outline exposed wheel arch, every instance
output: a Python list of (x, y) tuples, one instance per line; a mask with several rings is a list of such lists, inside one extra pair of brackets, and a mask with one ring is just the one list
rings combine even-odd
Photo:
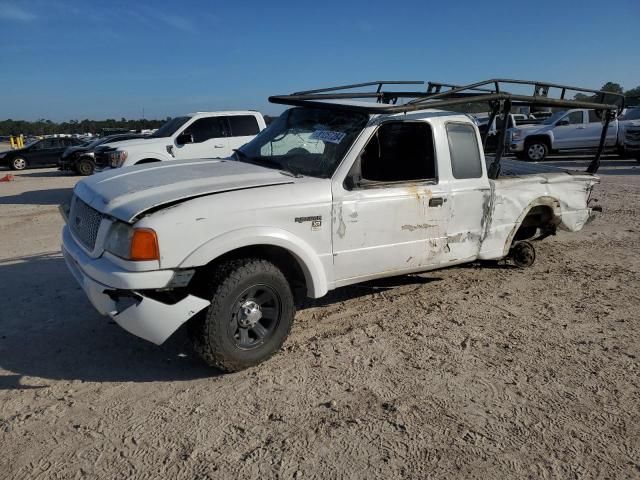
[(309, 287), (309, 280), (299, 259), (291, 252), (283, 247), (273, 245), (261, 244), (236, 248), (216, 258), (204, 266), (197, 268), (196, 274), (193, 280), (196, 284), (205, 280), (218, 266), (229, 262), (235, 260), (246, 258), (255, 258), (265, 260), (272, 263), (282, 271), (290, 285), (291, 289), (294, 294), (296, 302), (302, 301), (307, 295), (307, 291)]
[(541, 239), (549, 235), (554, 234), (557, 227), (562, 221), (561, 209), (558, 200), (552, 197), (547, 196), (534, 199), (523, 211), (518, 218), (504, 245), (504, 255), (506, 256), (514, 242), (524, 240)]

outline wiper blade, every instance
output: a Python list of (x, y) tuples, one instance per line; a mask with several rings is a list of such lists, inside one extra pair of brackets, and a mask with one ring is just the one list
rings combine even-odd
[(240, 149), (233, 149), (234, 152), (238, 158), (238, 160), (267, 168), (272, 168), (278, 170), (281, 174), (298, 178), (302, 177), (301, 173), (296, 172), (291, 169), (284, 168), (284, 167), (281, 163), (263, 156), (255, 157), (251, 157)]

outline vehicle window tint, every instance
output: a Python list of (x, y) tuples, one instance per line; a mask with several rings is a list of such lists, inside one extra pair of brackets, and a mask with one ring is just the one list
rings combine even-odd
[(259, 132), (259, 128), (257, 120), (254, 116), (248, 115), (244, 115), (240, 116), (233, 116), (227, 117), (230, 125), (230, 136), (246, 136), (257, 135)]
[(577, 124), (582, 124), (583, 122), (583, 112), (581, 111), (576, 111), (570, 113), (564, 117), (563, 116), (563, 120), (568, 120), (570, 125)]
[(193, 137), (193, 143), (199, 143), (214, 138), (218, 138), (226, 136), (226, 119), (223, 117), (211, 117), (207, 118), (202, 118), (197, 120), (186, 129), (184, 133), (190, 133)]
[(364, 181), (385, 182), (411, 181), (435, 178), (435, 155), (430, 124), (422, 122), (395, 122), (384, 124), (380, 126), (363, 151), (360, 157), (360, 175)]
[(588, 110), (588, 119), (589, 123), (601, 123), (601, 119), (597, 117), (595, 110)]
[(619, 120), (636, 120), (640, 119), (640, 108), (633, 108), (635, 109), (630, 109), (623, 115), (619, 117)]
[(47, 149), (58, 148), (59, 144), (59, 140), (55, 138), (47, 138), (49, 139), (45, 139), (40, 142), (40, 148), (43, 149)]
[(450, 123), (446, 126), (453, 176), (457, 179), (480, 178), (482, 174), (481, 159), (475, 130), (471, 125), (456, 123)]

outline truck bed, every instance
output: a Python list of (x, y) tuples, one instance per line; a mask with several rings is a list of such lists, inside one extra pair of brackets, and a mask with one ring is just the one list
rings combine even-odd
[[(500, 160), (501, 169), (499, 178), (517, 177), (524, 176), (557, 173), (565, 173), (570, 174), (583, 173), (562, 168), (538, 163), (534, 163), (511, 159), (504, 158)], [(485, 158), (488, 169), (494, 159), (494, 156), (486, 156)]]

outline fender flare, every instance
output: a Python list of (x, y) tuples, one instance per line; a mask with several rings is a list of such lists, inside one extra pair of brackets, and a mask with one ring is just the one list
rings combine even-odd
[(533, 208), (539, 206), (545, 206), (551, 208), (555, 219), (557, 219), (557, 224), (561, 223), (562, 215), (561, 207), (559, 201), (553, 197), (549, 196), (542, 196), (536, 198), (527, 205), (517, 219), (514, 226), (510, 232), (506, 240), (503, 252), (504, 256), (508, 255), (513, 239), (526, 217)]
[(285, 230), (271, 227), (251, 227), (231, 231), (215, 237), (202, 244), (188, 255), (180, 264), (179, 268), (191, 268), (205, 265), (225, 254), (243, 247), (266, 245), (284, 248), (295, 257), (304, 274), (308, 295), (313, 298), (323, 297), (328, 291), (327, 273), (315, 250), (306, 242), (290, 232)]

